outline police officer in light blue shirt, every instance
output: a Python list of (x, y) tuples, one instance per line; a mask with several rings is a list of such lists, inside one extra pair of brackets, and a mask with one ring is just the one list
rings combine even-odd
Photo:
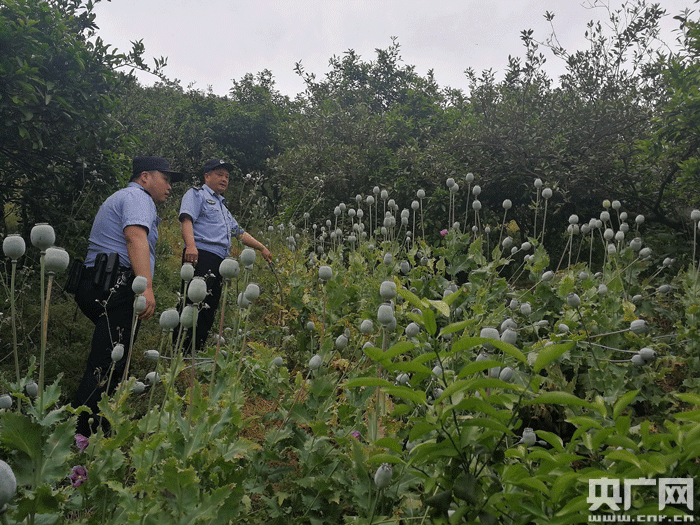
[[(133, 159), (132, 177), (127, 187), (116, 192), (106, 199), (96, 215), (89, 238), (89, 245), (80, 281), (76, 293), (76, 301), (83, 312), (95, 325), (91, 346), (86, 368), (72, 404), (75, 408), (86, 405), (92, 413), (82, 412), (78, 418), (77, 433), (87, 435), (96, 430), (96, 424), (90, 425), (89, 418), (98, 421), (98, 402), (104, 392), (112, 393), (122, 376), (129, 351), (135, 293), (130, 288), (135, 276), (145, 276), (147, 281), (145, 293), (146, 307), (138, 316), (141, 321), (151, 317), (156, 309), (152, 285), (155, 263), (155, 249), (160, 219), (157, 215), (156, 205), (165, 201), (169, 194), (172, 182), (182, 180), (185, 176), (171, 170), (168, 162), (160, 157), (142, 156)], [(118, 342), (124, 346), (123, 358), (112, 363), (112, 350)], [(114, 367), (111, 383), (108, 379), (110, 366)]]
[[(195, 267), (195, 275), (206, 277), (209, 293), (204, 302), (207, 306), (201, 309), (198, 315), (195, 346), (197, 350), (201, 349), (214, 321), (216, 310), (220, 301), (222, 281), (219, 271), (220, 262), (229, 255), (232, 237), (236, 237), (245, 245), (260, 251), (264, 259), (269, 262), (271, 258), (270, 250), (240, 227), (226, 206), (226, 201), (223, 195), (229, 184), (230, 172), (234, 169), (233, 165), (221, 159), (212, 159), (203, 166), (204, 185), (189, 189), (183, 197), (179, 215), (184, 243), (183, 262), (192, 263)], [(191, 330), (188, 330), (184, 342), (184, 347), (187, 351), (191, 345)]]

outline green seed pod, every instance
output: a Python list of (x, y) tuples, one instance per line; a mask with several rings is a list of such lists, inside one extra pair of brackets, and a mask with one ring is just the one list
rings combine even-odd
[(146, 389), (146, 385), (142, 382), (140, 381), (136, 381), (131, 388), (132, 393), (137, 395), (142, 394), (145, 390)]
[(240, 271), (240, 266), (237, 260), (230, 257), (224, 259), (221, 263), (219, 267), (219, 272), (221, 276), (225, 279), (230, 279), (235, 278), (239, 275)]
[(124, 348), (123, 344), (117, 343), (113, 348), (111, 354), (111, 358), (112, 362), (116, 362), (120, 361), (123, 357), (124, 353)]
[(322, 363), (322, 359), (319, 354), (315, 354), (309, 361), (308, 365), (311, 370), (315, 370), (319, 368), (320, 367)]
[(348, 339), (345, 335), (341, 334), (336, 338), (335, 345), (338, 350), (342, 350), (346, 348), (348, 343)]
[(254, 249), (250, 248), (246, 248), (242, 250), (242, 251), (239, 257), (242, 265), (245, 267), (251, 266), (255, 261), (256, 257), (256, 253)]
[(410, 324), (406, 326), (405, 333), (406, 336), (410, 338), (412, 337), (416, 337), (420, 332), (420, 327), (417, 323), (413, 322), (410, 323)]
[(4, 461), (0, 460), (0, 509), (4, 508), (6, 504), (10, 501), (15, 494), (17, 486), (16, 478), (10, 466)]
[(327, 281), (331, 279), (333, 275), (333, 272), (331, 267), (326, 265), (319, 267), (319, 273), (318, 271), (319, 278), (323, 281)]
[(45, 250), (45, 271), (50, 274), (65, 271), (69, 265), (70, 259), (69, 254), (63, 248), (51, 247)]
[(134, 307), (134, 311), (138, 314), (139, 314), (145, 310), (147, 306), (147, 301), (145, 296), (143, 295), (139, 295), (135, 298)]
[(33, 245), (41, 251), (45, 251), (53, 245), (55, 241), (55, 233), (53, 228), (48, 223), (37, 223), (32, 229), (30, 233), (30, 240)]
[(180, 276), (182, 280), (186, 281), (190, 281), (194, 276), (194, 267), (192, 264), (188, 263), (184, 263), (181, 268), (180, 272)]
[(385, 300), (390, 300), (395, 298), (397, 294), (396, 288), (396, 284), (392, 281), (387, 280), (382, 282), (380, 286), (380, 296)]
[(147, 374), (144, 381), (146, 385), (151, 386), (156, 384), (160, 382), (160, 379), (159, 375), (156, 371), (152, 371)]
[(192, 279), (189, 284), (187, 293), (188, 297), (193, 303), (198, 304), (206, 298), (207, 294), (207, 287), (206, 282), (203, 277), (197, 276)]
[(174, 330), (179, 324), (179, 314), (176, 309), (172, 308), (162, 312), (160, 316), (159, 323), (163, 330)]
[(374, 482), (378, 489), (382, 489), (387, 487), (391, 484), (393, 475), (393, 470), (390, 464), (384, 462), (377, 470), (374, 477)]
[(13, 401), (11, 396), (7, 394), (2, 394), (4, 395), (0, 395), (0, 409), (10, 409), (12, 406)]
[(36, 382), (32, 381), (31, 381), (25, 384), (25, 390), (28, 395), (33, 398), (37, 396), (38, 392), (38, 386)]
[(132, 283), (132, 291), (138, 295), (142, 294), (146, 291), (147, 287), (147, 278), (144, 276), (136, 276)]
[(144, 352), (144, 356), (147, 361), (157, 362), (160, 356), (158, 350), (152, 349)]
[(389, 304), (383, 303), (385, 304), (380, 305), (378, 309), (377, 315), (377, 319), (382, 325), (386, 326), (391, 324), (395, 319), (392, 306)]
[(23, 256), (26, 250), (26, 245), (24, 239), (18, 234), (9, 234), (3, 241), (3, 251), (6, 257), (10, 258), (12, 261), (16, 261), (22, 256)]
[(364, 320), (363, 320), (360, 326), (360, 332), (364, 334), (369, 334), (373, 332), (373, 323), (370, 319), (366, 319)]
[(283, 366), (284, 364), (284, 359), (280, 356), (278, 356), (274, 358), (272, 362), (273, 366), (278, 367), (278, 368)]
[(258, 285), (254, 283), (249, 283), (246, 288), (244, 292), (246, 299), (252, 302), (258, 299), (260, 294), (260, 289)]

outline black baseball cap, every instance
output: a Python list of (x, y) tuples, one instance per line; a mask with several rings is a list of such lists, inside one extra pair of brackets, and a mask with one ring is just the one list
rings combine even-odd
[(221, 168), (226, 169), (230, 174), (234, 169), (234, 165), (222, 159), (211, 159), (205, 163), (202, 169), (202, 174), (204, 174)]
[(168, 174), (170, 177), (171, 182), (179, 182), (184, 180), (184, 174), (172, 170), (168, 161), (160, 157), (154, 156), (138, 156), (133, 159), (132, 179), (137, 177), (141, 172), (148, 171), (159, 171)]

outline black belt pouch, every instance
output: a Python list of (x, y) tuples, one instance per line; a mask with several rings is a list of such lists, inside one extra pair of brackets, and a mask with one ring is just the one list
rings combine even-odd
[(72, 259), (68, 272), (67, 282), (64, 288), (66, 292), (74, 295), (78, 291), (78, 286), (82, 277), (84, 266), (83, 260), (77, 259)]
[(116, 253), (99, 253), (96, 257), (94, 269), (93, 285), (106, 293), (115, 286), (119, 273), (119, 255)]

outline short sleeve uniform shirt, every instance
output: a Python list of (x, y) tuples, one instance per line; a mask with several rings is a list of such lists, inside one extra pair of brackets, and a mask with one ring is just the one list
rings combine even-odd
[(127, 187), (116, 192), (106, 199), (100, 208), (96, 216), (90, 233), (88, 251), (85, 261), (85, 267), (94, 266), (97, 253), (111, 253), (115, 252), (119, 254), (120, 266), (131, 267), (129, 259), (124, 231), (125, 227), (135, 225), (144, 227), (147, 231), (151, 272), (152, 278), (155, 264), (155, 248), (158, 237), (158, 227), (161, 221), (157, 214), (155, 203), (148, 192), (140, 185), (134, 182), (130, 182)]
[(205, 184), (200, 187), (195, 187), (188, 190), (183, 197), (179, 214), (180, 221), (185, 216), (189, 216), (193, 223), (194, 238), (196, 247), (213, 253), (222, 258), (226, 258), (229, 252), (232, 236), (238, 237), (245, 232), (233, 217), (226, 206), (226, 200)]

